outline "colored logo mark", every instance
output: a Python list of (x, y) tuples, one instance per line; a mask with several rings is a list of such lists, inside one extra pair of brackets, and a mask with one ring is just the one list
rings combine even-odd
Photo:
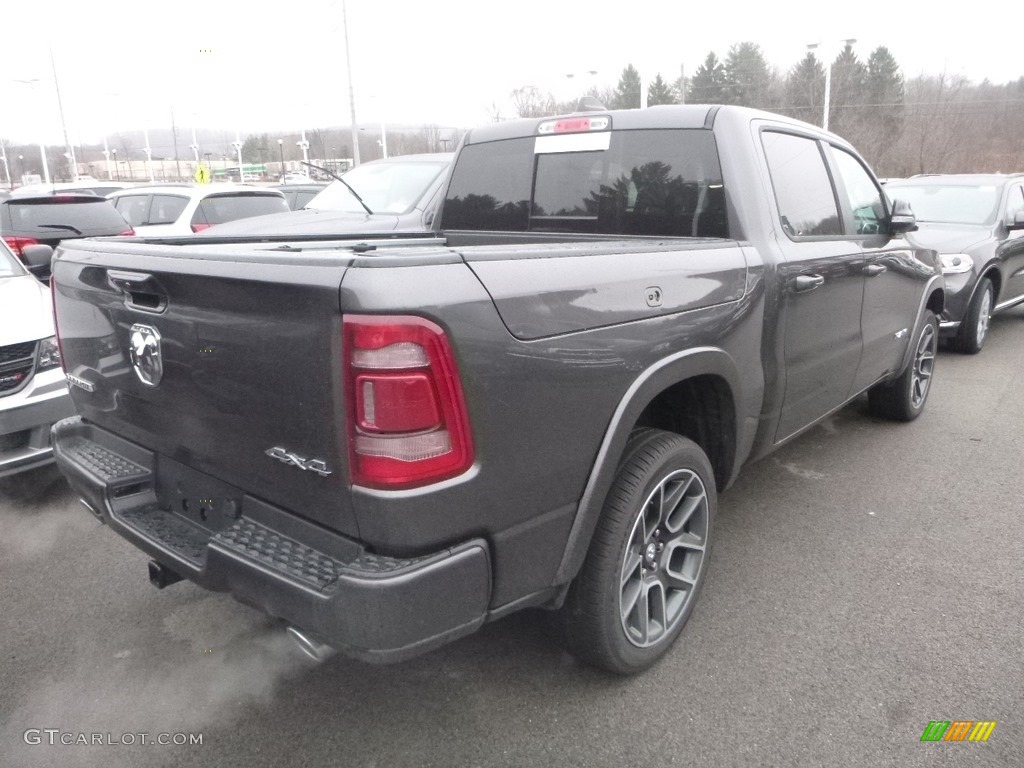
[(988, 740), (998, 721), (930, 721), (921, 736), (920, 741), (934, 742), (941, 741), (962, 741), (983, 742)]

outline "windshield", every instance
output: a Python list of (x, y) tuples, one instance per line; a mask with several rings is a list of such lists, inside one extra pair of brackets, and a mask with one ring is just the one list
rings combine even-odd
[(8, 248), (0, 239), (0, 278), (16, 276), (23, 276), (27, 273), (19, 261)]
[[(360, 165), (343, 175), (344, 180), (363, 200), (374, 214), (401, 214), (412, 210), (420, 201), (431, 184), (450, 164), (446, 159), (436, 162), (377, 162)], [(338, 181), (334, 181), (304, 207), (315, 209), (365, 213), (365, 209), (346, 187)]]
[(917, 221), (925, 222), (982, 225), (993, 223), (996, 217), (1001, 188), (994, 185), (948, 185), (926, 184), (915, 186), (889, 184), (886, 188), (890, 198), (899, 199), (909, 203)]

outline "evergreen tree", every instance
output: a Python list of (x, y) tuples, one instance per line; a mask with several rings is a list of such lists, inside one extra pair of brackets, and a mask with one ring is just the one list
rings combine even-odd
[(880, 46), (873, 51), (868, 60), (865, 85), (870, 106), (902, 104), (904, 96), (904, 80), (897, 62), (885, 46)]
[(751, 42), (743, 42), (732, 46), (724, 64), (727, 82), (724, 95), (725, 103), (761, 108), (768, 108), (769, 94), (772, 83), (772, 74), (759, 46)]
[(690, 80), (686, 98), (687, 102), (705, 104), (723, 103), (725, 94), (725, 89), (727, 82), (725, 68), (712, 50)]
[(663, 80), (659, 72), (648, 88), (648, 106), (652, 106), (662, 104), (677, 104), (677, 99), (674, 88)]
[(848, 42), (832, 64), (829, 129), (837, 134), (847, 137), (864, 114), (862, 107), (865, 103), (869, 103), (866, 90), (867, 68), (857, 57), (852, 48)]
[(785, 90), (787, 109), (783, 110), (786, 114), (811, 123), (818, 123), (823, 112), (825, 70), (814, 54), (809, 51), (804, 58), (790, 72), (786, 80)]
[(624, 109), (639, 108), (641, 99), (641, 85), (639, 71), (630, 63), (623, 71), (613, 97), (610, 107), (614, 109)]

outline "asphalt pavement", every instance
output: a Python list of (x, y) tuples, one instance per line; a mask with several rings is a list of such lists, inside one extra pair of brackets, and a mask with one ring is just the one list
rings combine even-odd
[[(746, 467), (720, 501), (709, 579), (691, 620), (673, 651), (646, 675), (620, 679), (583, 667), (560, 649), (541, 612), (516, 614), (448, 647), (400, 665), (379, 667), (339, 658), (315, 667), (298, 655), (277, 624), (243, 605), (184, 583), (157, 592), (147, 581), (146, 556), (91, 518), (53, 467), (0, 481), (0, 766), (354, 766), (756, 766), (1024, 766), (1024, 502), (1020, 494), (1024, 444), (1024, 309), (995, 318), (985, 349), (977, 358), (941, 352), (926, 413), (910, 424), (891, 424), (869, 416), (862, 398), (765, 460)], [(997, 721), (987, 743), (919, 741), (929, 721)], [(150, 744), (199, 737), (202, 744)]]

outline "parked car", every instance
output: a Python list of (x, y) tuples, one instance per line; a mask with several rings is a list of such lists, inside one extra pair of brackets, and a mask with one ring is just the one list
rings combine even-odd
[[(50, 440), (50, 429), (54, 423), (75, 413), (61, 365), (60, 349), (54, 333), (50, 290), (33, 276), (5, 244), (0, 243), (0, 477), (47, 464), (54, 460)], [(49, 266), (52, 250), (48, 245), (24, 245), (25, 257), (30, 263)]]
[(185, 235), (201, 231), (214, 225), (245, 218), (289, 211), (283, 194), (279, 190), (225, 183), (204, 185), (165, 185), (138, 187), (112, 194), (108, 198), (139, 235), (166, 236)]
[[(98, 236), (130, 236), (136, 234), (110, 201), (92, 194), (73, 193), (61, 193), (29, 197), (13, 197), (0, 203), (0, 233), (8, 246), (21, 257), (26, 246), (43, 244), (55, 249), (61, 242), (71, 239)], [(40, 264), (30, 267), (34, 274), (45, 280), (49, 274), (49, 264)]]
[(106, 182), (93, 179), (81, 179), (77, 182), (61, 182), (46, 184), (33, 184), (20, 187), (13, 190), (11, 197), (26, 197), (50, 194), (63, 194), (76, 193), (93, 194), (100, 197), (104, 197), (112, 193), (131, 187), (131, 184), (124, 182)]
[(300, 211), (218, 226), (203, 234), (214, 236), (274, 236), (295, 237), (381, 231), (427, 231), (431, 226), (440, 198), (439, 194), (454, 156), (453, 152), (400, 156), (364, 163), (341, 176), (345, 183), (336, 180), (327, 186)]
[(312, 183), (312, 180), (307, 174), (294, 172), (285, 174), (282, 180), (282, 184), (287, 185), (296, 184), (300, 184), (304, 185)]
[(889, 195), (909, 202), (920, 228), (909, 237), (916, 243), (940, 251), (946, 282), (946, 305), (940, 317), (940, 333), (955, 349), (968, 354), (978, 353), (984, 345), (991, 314), (1024, 303), (1024, 174), (996, 174), (974, 175), (925, 175), (892, 181), (885, 186)]
[(291, 184), (279, 185), (271, 187), (280, 191), (284, 194), (285, 198), (290, 210), (295, 211), (303, 208), (315, 197), (327, 187), (327, 184), (319, 183), (313, 183), (309, 184)]

